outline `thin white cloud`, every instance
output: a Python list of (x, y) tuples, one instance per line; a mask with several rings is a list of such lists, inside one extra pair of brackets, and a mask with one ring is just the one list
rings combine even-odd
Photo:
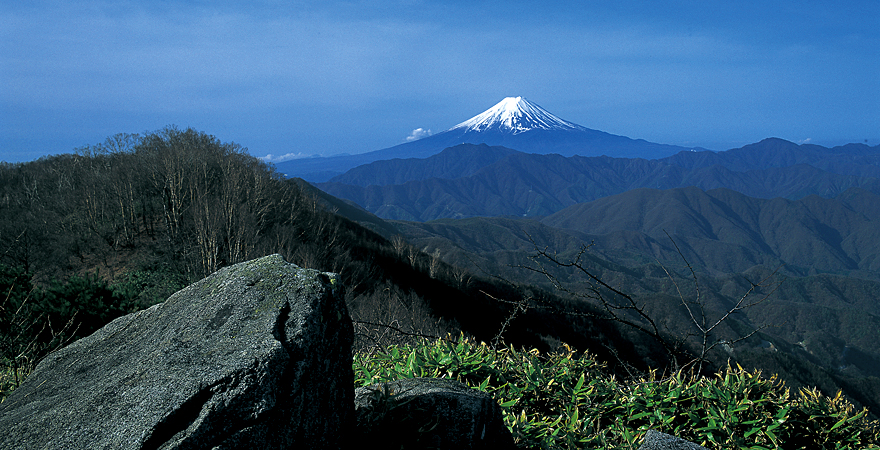
[(410, 142), (421, 139), (428, 136), (432, 135), (432, 131), (429, 129), (425, 129), (420, 127), (413, 130), (411, 134), (404, 139), (408, 142)]
[(299, 153), (289, 153), (282, 155), (276, 156), (272, 154), (268, 154), (265, 156), (257, 157), (265, 162), (269, 162), (274, 163), (287, 161), (295, 159), (299, 159), (313, 157), (317, 155), (305, 154), (301, 152)]

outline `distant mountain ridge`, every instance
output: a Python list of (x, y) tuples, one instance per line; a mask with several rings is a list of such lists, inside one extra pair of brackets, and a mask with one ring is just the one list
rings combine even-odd
[(865, 144), (853, 143), (831, 148), (810, 144), (798, 144), (778, 138), (768, 138), (759, 142), (742, 147), (721, 152), (704, 151), (679, 153), (662, 159), (663, 161), (689, 169), (719, 165), (734, 171), (742, 172), (758, 169), (781, 168), (801, 164), (806, 164), (833, 173), (863, 177), (880, 177), (880, 145), (871, 147)]
[(469, 176), (475, 174), (480, 169), (497, 161), (506, 156), (519, 152), (503, 147), (497, 146), (491, 147), (485, 144), (462, 144), (442, 150), (439, 154), (426, 158), (418, 158), (383, 160), (356, 167), (343, 174), (332, 178), (329, 182), (354, 185), (358, 186), (402, 184), (411, 181), (424, 180), (432, 178), (451, 179)]
[[(869, 164), (873, 158), (880, 158), (880, 146), (870, 147), (861, 144), (831, 149), (808, 147), (813, 155), (805, 160), (843, 173), (832, 172), (804, 163), (778, 168), (777, 148), (789, 153), (801, 147), (787, 141), (769, 139), (753, 145), (719, 154), (707, 152), (685, 152), (660, 160), (527, 154), (519, 152), (499, 153), (478, 157), (472, 154), (485, 152), (489, 147), (464, 146), (452, 148), (424, 160), (397, 160), (361, 167), (317, 186), (332, 195), (353, 201), (378, 216), (388, 219), (426, 221), (441, 218), (460, 218), (478, 216), (546, 216), (569, 206), (638, 188), (666, 189), (693, 186), (704, 190), (727, 188), (755, 198), (781, 197), (795, 200), (810, 195), (831, 198), (855, 186), (880, 194), (880, 166)], [(484, 163), (483, 167), (470, 166), (466, 175), (458, 178), (435, 168), (453, 167), (460, 160)], [(853, 148), (860, 164), (851, 162), (854, 154), (845, 150)], [(732, 170), (750, 165), (757, 168), (747, 171)]]
[(360, 154), (300, 159), (277, 163), (277, 170), (289, 177), (299, 177), (311, 182), (324, 182), (357, 166), (383, 160), (417, 158), (426, 158), (436, 154), (446, 148), (465, 143), (505, 147), (528, 153), (592, 156), (606, 156), (654, 159), (672, 155), (678, 152), (691, 149), (674, 145), (658, 144), (590, 129), (561, 119), (522, 97), (508, 97), (486, 111), (443, 132), (414, 141), (375, 151)]

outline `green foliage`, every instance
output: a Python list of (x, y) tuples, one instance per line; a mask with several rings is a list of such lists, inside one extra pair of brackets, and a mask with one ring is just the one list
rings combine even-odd
[(137, 270), (126, 273), (117, 281), (110, 286), (115, 295), (122, 298), (129, 299), (133, 306), (139, 309), (148, 307), (166, 300), (170, 295), (186, 286), (187, 281), (183, 275), (169, 270)]
[(132, 299), (113, 291), (105, 281), (94, 275), (72, 276), (64, 283), (57, 281), (45, 289), (35, 288), (30, 281), (30, 275), (19, 267), (0, 265), (0, 352), (0, 400), (5, 399), (24, 379), (43, 356), (74, 339), (88, 335), (115, 318), (133, 311), (136, 306)]
[(680, 372), (664, 378), (653, 372), (641, 380), (624, 382), (609, 375), (605, 366), (566, 347), (565, 351), (550, 354), (505, 348), (499, 350), (461, 338), (457, 340), (423, 341), (415, 345), (390, 346), (374, 354), (361, 354), (354, 357), (355, 385), (362, 386), (409, 377), (431, 377), (455, 379), (492, 394), (504, 411), (506, 423), (520, 448), (637, 448), (647, 430), (652, 429), (669, 433), (711, 448), (754, 449), (794, 448), (829, 449), (853, 449), (877, 446), (880, 441), (878, 424), (868, 419), (866, 410), (857, 411), (842, 395), (827, 397), (815, 390), (803, 390), (795, 396), (776, 377), (764, 378), (760, 373), (729, 366), (712, 378), (692, 376)]
[[(57, 281), (42, 293), (38, 306), (54, 327), (71, 322), (74, 327), (73, 336), (78, 337), (87, 336), (112, 320), (135, 310), (134, 306), (129, 299), (113, 291), (106, 281), (93, 274), (88, 274), (84, 276), (71, 276), (66, 282), (62, 283)], [(41, 339), (45, 339), (49, 336), (42, 336)]]

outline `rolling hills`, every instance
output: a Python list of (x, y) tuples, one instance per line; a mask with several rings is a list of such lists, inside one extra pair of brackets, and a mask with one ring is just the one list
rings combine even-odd
[[(522, 245), (503, 240), (492, 244), (504, 234), (491, 228), (503, 223), (508, 232), (540, 233), (558, 248), (571, 249), (573, 244), (558, 245), (563, 234), (572, 242), (593, 243), (595, 249), (623, 265), (655, 260), (677, 266), (682, 258), (669, 239), (674, 240), (684, 256), (697, 271), (718, 275), (747, 271), (756, 266), (774, 267), (784, 265), (782, 272), (794, 276), (828, 273), (880, 280), (880, 242), (876, 238), (880, 233), (880, 195), (855, 188), (834, 199), (823, 199), (815, 195), (798, 200), (752, 198), (727, 189), (705, 191), (692, 187), (666, 190), (638, 189), (569, 207), (550, 216), (533, 220), (506, 218), (477, 218), (431, 221), (420, 225), (395, 221), (399, 228), (433, 230), (458, 227), (461, 238), (473, 244), (482, 243), (487, 251), (502, 251), (506, 245), (522, 250)], [(473, 249), (481, 250), (480, 245), (472, 245)], [(556, 230), (552, 238), (548, 230)]]

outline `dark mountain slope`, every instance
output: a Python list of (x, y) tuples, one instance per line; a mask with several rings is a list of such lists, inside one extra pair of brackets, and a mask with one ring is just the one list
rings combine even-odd
[(363, 188), (333, 183), (323, 183), (316, 186), (332, 195), (350, 199), (383, 218), (410, 220), (429, 220), (442, 217), (492, 216), (496, 215), (535, 216), (546, 215), (573, 204), (621, 192), (632, 188), (632, 179), (641, 179), (643, 183), (653, 184), (679, 179), (681, 169), (666, 165), (659, 165), (648, 160), (634, 159), (563, 157), (559, 155), (541, 155), (514, 153), (478, 170), (474, 175), (451, 180), (432, 179), (413, 181), (393, 186), (370, 186)]
[(291, 178), (288, 182), (295, 185), (307, 195), (315, 199), (322, 204), (326, 210), (345, 218), (386, 238), (399, 234), (399, 232), (394, 226), (378, 217), (351, 201), (332, 196), (316, 188), (304, 180), (297, 178)]
[[(877, 274), (880, 270), (876, 255), (880, 255), (880, 243), (875, 238), (880, 232), (880, 222), (874, 221), (880, 207), (880, 196), (863, 190), (847, 191), (846, 200), (826, 199), (813, 195), (797, 201), (776, 198), (771, 200), (751, 198), (727, 189), (718, 189), (705, 192), (693, 187), (667, 190), (640, 189), (567, 208), (542, 220), (545, 225), (598, 235), (608, 235), (625, 231), (641, 233), (658, 241), (666, 240), (666, 232), (673, 237), (692, 263), (709, 271), (732, 272), (743, 271), (754, 265), (772, 265), (785, 262), (788, 271), (804, 275), (811, 271), (841, 273), (863, 272)], [(645, 247), (646, 252), (656, 257), (662, 256)]]
[(686, 171), (684, 176), (676, 187), (695, 186), (705, 190), (720, 188), (728, 188), (752, 197), (763, 198), (781, 197), (795, 200), (810, 195), (818, 195), (825, 198), (831, 198), (852, 187), (861, 187), (880, 193), (880, 181), (876, 178), (857, 177), (852, 175), (844, 175), (828, 172), (806, 164), (799, 164), (793, 166), (736, 172), (720, 165), (715, 165)]

